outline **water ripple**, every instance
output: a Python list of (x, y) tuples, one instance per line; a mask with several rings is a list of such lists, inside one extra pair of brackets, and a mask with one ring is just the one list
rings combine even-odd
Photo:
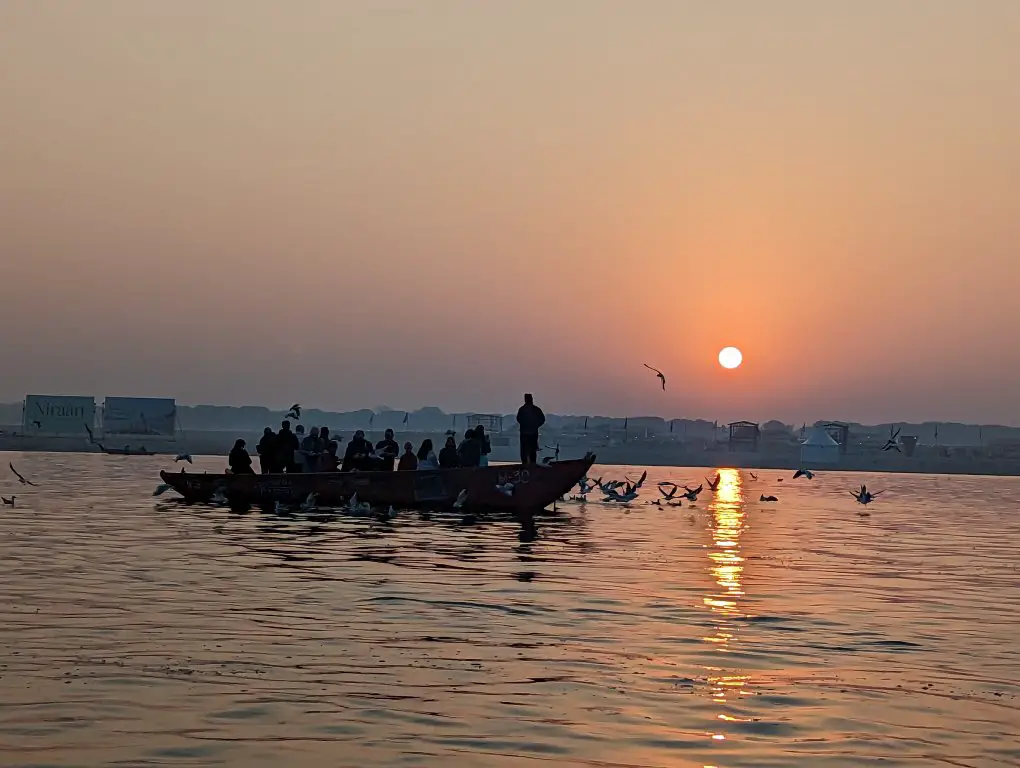
[[(1014, 638), (1020, 595), (1017, 479), (868, 475), (867, 484), (889, 489), (863, 518), (845, 491), (863, 478), (825, 472), (809, 483), (723, 470), (719, 491), (683, 508), (568, 504), (539, 521), (537, 535), (504, 518), (467, 524), (459, 516), (402, 512), (390, 522), (330, 513), (280, 516), (187, 506), (150, 497), (161, 459), (30, 454), (8, 455), (40, 488), (0, 484), (3, 494), (18, 493), (18, 507), (0, 513), (0, 762), (5, 765), (271, 765), (430, 766), (445, 760), (471, 766), (855, 766), (879, 761), (888, 766), (995, 766), (1020, 764), (1020, 657)], [(695, 480), (704, 471), (658, 467), (648, 479)], [(220, 459), (198, 458), (195, 471), (219, 468)], [(763, 490), (781, 497), (773, 506), (755, 501)], [(598, 474), (621, 475), (625, 469), (605, 467)]]

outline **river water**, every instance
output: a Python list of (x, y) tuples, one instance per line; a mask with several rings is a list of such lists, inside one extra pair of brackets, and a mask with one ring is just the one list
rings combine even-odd
[[(698, 482), (705, 470), (655, 467), (639, 501), (628, 507), (570, 503), (539, 523), (536, 538), (508, 520), (467, 523), (454, 516), (402, 512), (391, 522), (326, 514), (288, 518), (182, 505), (150, 495), (168, 459), (34, 453), (1, 455), (0, 492), (17, 494), (14, 508), (0, 508), (0, 764), (7, 766), (436, 766), (717, 766), (1017, 766), (1020, 758), (1020, 479), (829, 473), (794, 482), (789, 473), (722, 470), (720, 489), (683, 508), (650, 506), (658, 479)], [(865, 511), (846, 492), (862, 482), (885, 493)], [(8, 460), (39, 487), (22, 486), (5, 471)], [(221, 469), (223, 458), (197, 458), (193, 471)], [(637, 477), (635, 468), (601, 467), (595, 474)]]

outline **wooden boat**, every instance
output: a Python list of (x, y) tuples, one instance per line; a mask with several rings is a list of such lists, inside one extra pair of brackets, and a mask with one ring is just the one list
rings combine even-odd
[(98, 443), (97, 444), (102, 452), (109, 455), (134, 456), (152, 456), (157, 454), (153, 451), (149, 451), (143, 448), (137, 449), (133, 449), (129, 447), (121, 448), (108, 448)]
[[(543, 465), (512, 465), (413, 471), (369, 471), (249, 475), (176, 473), (163, 471), (159, 474), (163, 481), (190, 503), (209, 502), (218, 491), (226, 496), (231, 506), (268, 506), (276, 503), (301, 504), (312, 493), (316, 493), (318, 506), (342, 506), (356, 494), (359, 501), (382, 507), (391, 505), (399, 509), (451, 509), (462, 490), (468, 493), (462, 509), (515, 512), (543, 509), (570, 491), (595, 463), (595, 455), (590, 453), (581, 459), (566, 460)], [(513, 483), (513, 494), (508, 496), (496, 487)]]

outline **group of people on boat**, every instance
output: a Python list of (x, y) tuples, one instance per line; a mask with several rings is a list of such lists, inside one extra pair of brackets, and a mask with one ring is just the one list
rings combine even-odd
[[(432, 439), (425, 438), (416, 451), (410, 441), (404, 442), (402, 454), (392, 429), (386, 429), (383, 439), (373, 445), (362, 430), (357, 430), (347, 445), (342, 458), (339, 454), (340, 441), (331, 438), (328, 427), (312, 427), (304, 437), (301, 426), (294, 432), (286, 419), (277, 433), (267, 426), (256, 448), (261, 474), (280, 473), (355, 471), (398, 471), (487, 466), (491, 447), (490, 438), (481, 425), (467, 430), (458, 445), (454, 432), (447, 433), (445, 446), (436, 454)], [(244, 439), (237, 439), (228, 457), (229, 470), (235, 474), (254, 474), (253, 461)]]
[[(436, 453), (431, 439), (424, 439), (416, 452), (410, 441), (404, 442), (402, 454), (392, 429), (386, 429), (383, 439), (373, 445), (362, 430), (357, 430), (347, 445), (342, 458), (339, 453), (340, 440), (332, 438), (328, 427), (311, 427), (306, 434), (302, 424), (292, 430), (290, 420), (283, 420), (278, 432), (266, 427), (256, 449), (262, 474), (283, 473), (354, 471), (404, 471), (487, 466), (491, 448), (490, 439), (482, 424), (468, 429), (459, 444), (453, 431), (448, 432), (444, 446)], [(536, 464), (539, 445), (538, 434), (545, 421), (545, 414), (534, 404), (532, 394), (525, 394), (525, 404), (518, 410), (517, 421), (520, 429), (521, 463)], [(237, 439), (228, 457), (229, 470), (235, 474), (254, 474), (253, 461), (247, 449), (246, 440)]]

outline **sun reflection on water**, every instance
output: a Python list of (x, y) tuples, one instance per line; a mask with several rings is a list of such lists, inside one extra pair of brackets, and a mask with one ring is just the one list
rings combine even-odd
[[(744, 617), (740, 601), (745, 595), (743, 584), (744, 559), (741, 555), (740, 538), (746, 526), (742, 480), (740, 473), (734, 469), (719, 469), (719, 485), (709, 506), (709, 529), (713, 539), (708, 552), (711, 575), (717, 588), (711, 590), (704, 598), (704, 603), (716, 617), (714, 633), (703, 638), (705, 642), (712, 644), (719, 653), (727, 653), (735, 638), (739, 619)], [(712, 701), (722, 706), (741, 696), (750, 694), (745, 688), (749, 679), (747, 675), (729, 674), (719, 666), (709, 669), (708, 681)], [(724, 713), (718, 716), (720, 722), (735, 722), (739, 717)], [(716, 741), (725, 740), (725, 735), (713, 730), (710, 737)]]

